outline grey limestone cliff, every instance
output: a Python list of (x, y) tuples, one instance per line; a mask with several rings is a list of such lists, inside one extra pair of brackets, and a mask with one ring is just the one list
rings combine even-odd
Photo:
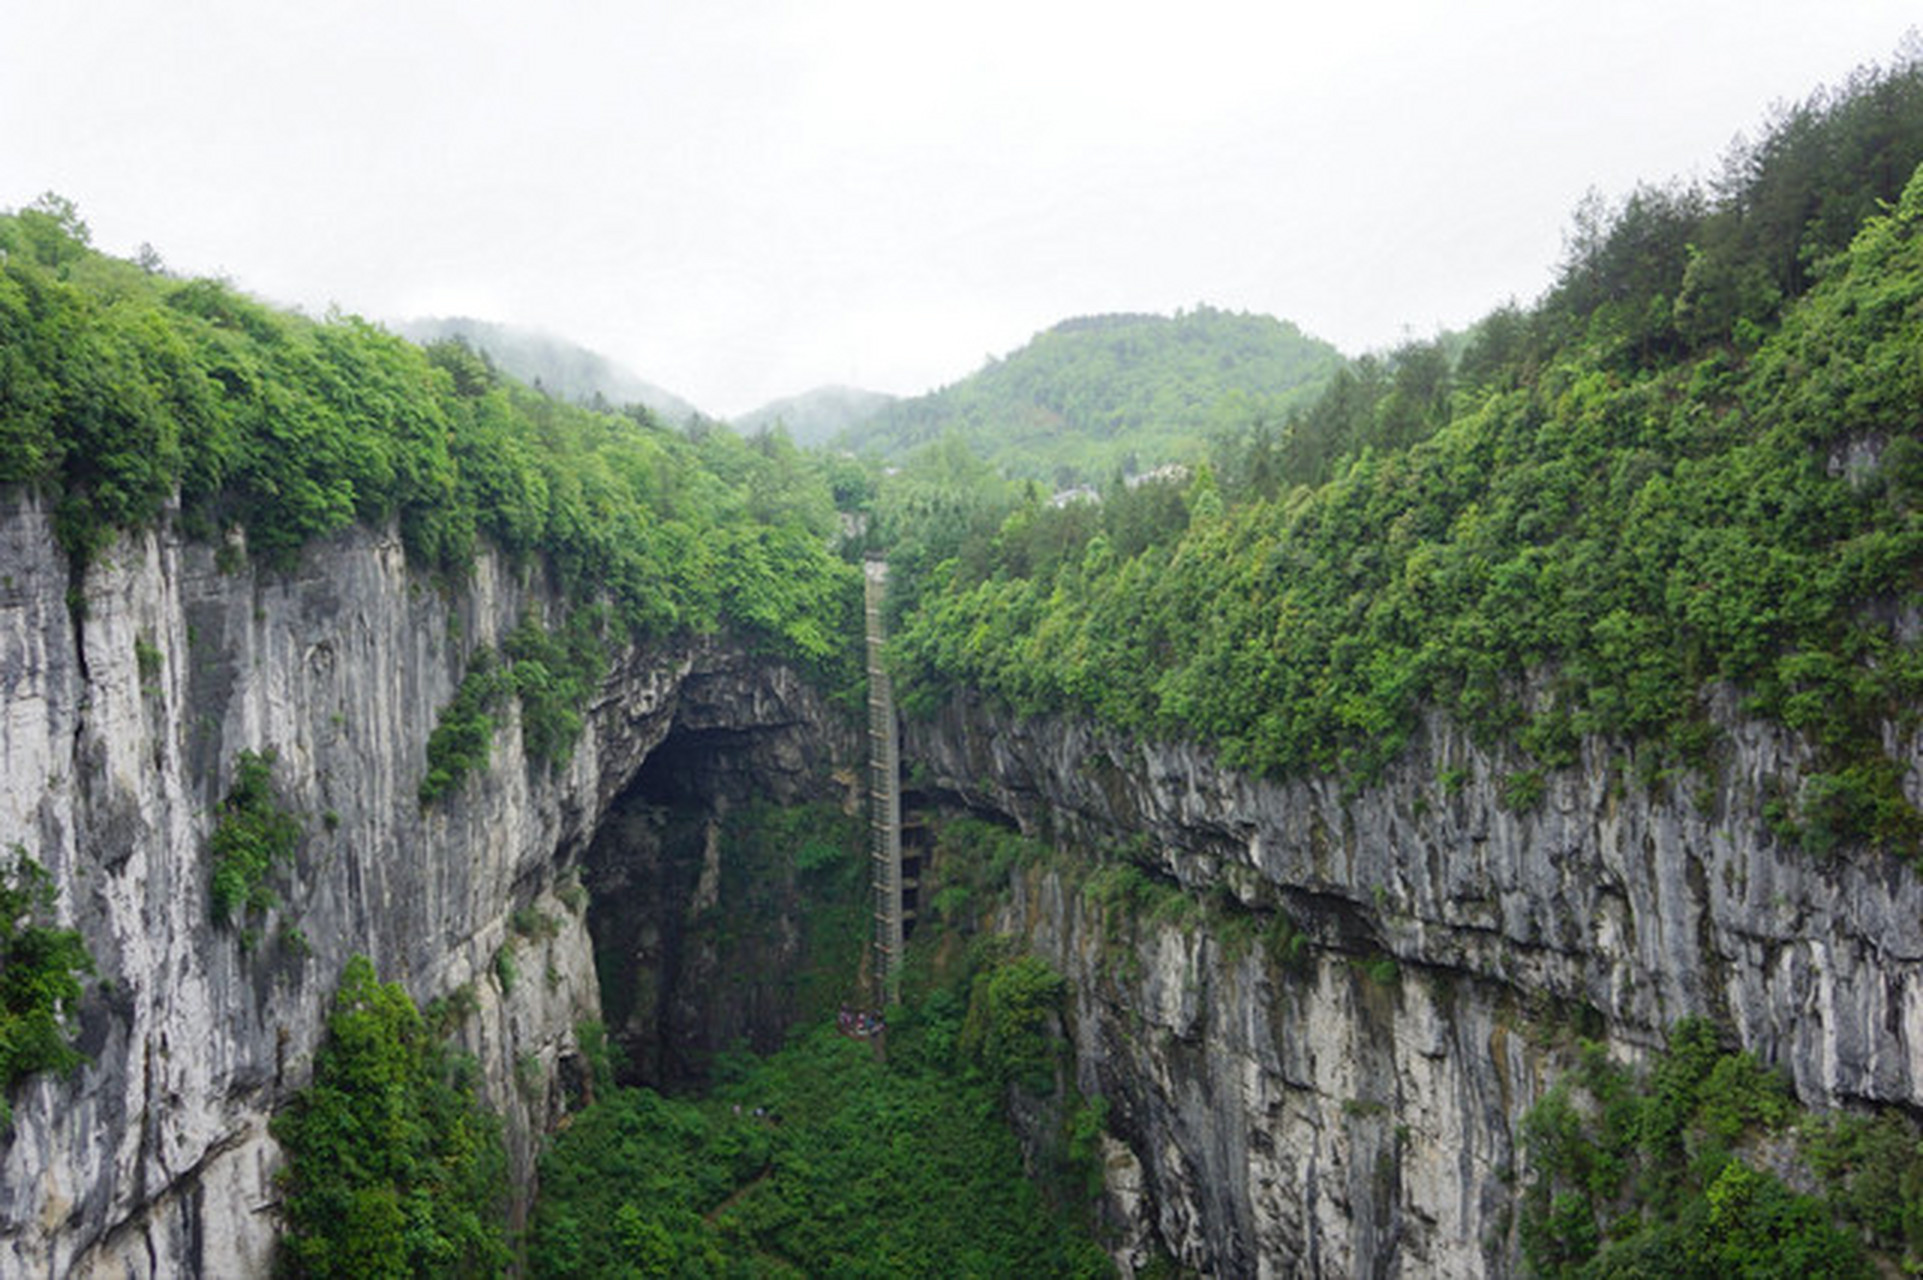
[[(430, 808), (417, 801), (427, 739), (475, 649), (558, 605), (524, 574), (486, 556), (456, 589), (409, 569), (397, 537), (360, 529), (307, 550), (289, 571), (252, 568), (241, 545), (206, 546), (161, 530), (124, 539), (76, 584), (40, 501), (12, 491), (0, 499), (0, 846), (25, 851), (54, 875), (60, 920), (81, 929), (101, 975), (81, 1009), (81, 1046), (92, 1062), (69, 1079), (35, 1078), (17, 1093), (13, 1136), (0, 1140), (0, 1275), (264, 1275), (271, 1259), (277, 1149), (267, 1125), (275, 1106), (306, 1081), (335, 982), (347, 957), (362, 952), (421, 1002), (468, 986), (479, 1004), (459, 1035), (481, 1064), (486, 1101), (504, 1115), (516, 1178), (527, 1187), (536, 1139), (562, 1107), (560, 1062), (573, 1054), (576, 1024), (599, 1013), (591, 945), (572, 878), (599, 822), (658, 746), (678, 733), (735, 735), (754, 740), (760, 770), (818, 770), (827, 733), (818, 701), (787, 668), (716, 642), (619, 652), (572, 756), (558, 769), (525, 760), (511, 715), (495, 734), (491, 767)], [(299, 854), (273, 881), (280, 904), (243, 930), (214, 922), (205, 844), (239, 752), (273, 750), (279, 797), (303, 822)], [(515, 910), (539, 912), (557, 927), (515, 932)], [(503, 984), (493, 957), (509, 948), (521, 980)]]
[[(1027, 871), (994, 924), (1053, 959), (1071, 980), (1074, 1076), (1081, 1092), (1110, 1102), (1109, 1200), (1128, 1261), (1159, 1245), (1184, 1264), (1215, 1275), (1485, 1275), (1509, 1270), (1520, 1117), (1568, 1062), (1577, 1029), (1631, 1058), (1659, 1044), (1675, 1019), (1707, 1014), (1788, 1075), (1805, 1103), (1923, 1105), (1923, 883), (1899, 858), (1862, 851), (1819, 859), (1776, 837), (1762, 820), (1759, 796), (1795, 784), (1809, 762), (1795, 739), (1719, 708), (1726, 739), (1713, 772), (1652, 787), (1634, 781), (1626, 757), (1592, 741), (1580, 766), (1549, 777), (1542, 801), (1518, 813), (1499, 802), (1506, 763), (1437, 719), (1380, 783), (1351, 794), (1332, 778), (1273, 783), (1226, 770), (1194, 746), (1141, 743), (1071, 719), (1020, 720), (966, 697), (932, 721), (910, 725), (903, 753), (928, 787), (1087, 855), (1123, 857), (1224, 917), (1285, 918), (1313, 944), (1289, 965), (1241, 932), (1170, 918), (1116, 922), (1061, 869)], [(1923, 749), (1891, 730), (1913, 801), (1923, 795)]]
[[(666, 966), (679, 874), (697, 901), (712, 878), (703, 843), (682, 859), (650, 834), (621, 844), (622, 826), (648, 827), (660, 801), (831, 795), (851, 737), (790, 669), (717, 641), (619, 651), (565, 766), (526, 760), (510, 713), (494, 736), (492, 765), (432, 807), (417, 802), (427, 740), (474, 651), (559, 605), (527, 573), (485, 556), (457, 588), (411, 571), (394, 536), (362, 529), (310, 549), (287, 571), (250, 567), (243, 546), (205, 546), (162, 530), (123, 540), (76, 584), (41, 503), (0, 493), (0, 848), (19, 847), (53, 872), (59, 919), (81, 930), (100, 967), (78, 1021), (89, 1066), (18, 1090), (14, 1133), (0, 1142), (0, 1275), (249, 1275), (267, 1271), (274, 1229), (274, 1107), (305, 1083), (340, 966), (357, 951), (422, 1001), (471, 987), (478, 1009), (463, 1025), (525, 1189), (537, 1138), (560, 1115), (577, 1023), (602, 1011), (580, 878), (665, 894), (629, 923), (644, 976), (686, 970), (684, 988), (633, 1001), (662, 1036), (710, 1049), (779, 1024), (775, 995), (741, 987), (727, 1016), (696, 1006), (723, 953), (689, 951)], [(1811, 764), (1797, 740), (1720, 706), (1716, 768), (1652, 786), (1601, 741), (1518, 811), (1500, 802), (1510, 762), (1436, 719), (1375, 785), (1253, 779), (1221, 767), (1200, 747), (1135, 741), (1072, 719), (1021, 720), (965, 698), (907, 730), (902, 755), (925, 792), (1003, 815), (1076, 856), (1020, 871), (990, 924), (1050, 958), (1070, 978), (1070, 1072), (1082, 1094), (1107, 1099), (1106, 1204), (1125, 1265), (1161, 1252), (1210, 1275), (1483, 1275), (1512, 1268), (1518, 1120), (1568, 1062), (1577, 1029), (1630, 1058), (1657, 1045), (1676, 1018), (1706, 1013), (1787, 1074), (1806, 1103), (1923, 1106), (1923, 889), (1907, 863), (1861, 850), (1819, 859), (1778, 838), (1761, 818), (1762, 796), (1794, 787)], [(281, 903), (242, 930), (214, 922), (205, 844), (239, 751), (270, 749), (280, 797), (304, 824), (298, 856), (273, 881)], [(1125, 914), (1083, 889), (1075, 862), (1122, 858), (1196, 910)], [(1923, 749), (1907, 729), (1885, 734), (1913, 801), (1923, 800)], [(1308, 945), (1282, 955), (1267, 941), (1282, 921)], [(785, 933), (762, 946), (768, 965), (796, 953)], [(504, 984), (494, 958), (506, 949), (521, 978)]]

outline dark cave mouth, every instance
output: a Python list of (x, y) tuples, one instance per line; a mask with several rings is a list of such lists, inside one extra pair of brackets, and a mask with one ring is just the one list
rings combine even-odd
[[(757, 817), (774, 809), (792, 818), (797, 807), (844, 812), (848, 787), (820, 767), (811, 773), (794, 768), (797, 746), (782, 728), (674, 727), (644, 760), (591, 836), (582, 860), (582, 880), (589, 893), (587, 918), (607, 1039), (618, 1051), (617, 1082), (681, 1094), (704, 1090), (721, 1055), (743, 1049), (764, 1054), (778, 1050), (804, 1013), (813, 911), (838, 907), (818, 901), (821, 884), (798, 869), (802, 859), (762, 834)], [(801, 758), (825, 762), (831, 754), (821, 749)]]

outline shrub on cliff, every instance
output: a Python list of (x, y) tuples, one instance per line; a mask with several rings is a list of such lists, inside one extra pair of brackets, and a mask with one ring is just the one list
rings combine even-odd
[(292, 1275), (322, 1277), (489, 1274), (504, 1271), (510, 1259), (505, 1239), (507, 1187), (506, 1159), (497, 1119), (475, 1100), (470, 1065), (448, 1053), (399, 984), (381, 984), (369, 959), (356, 955), (345, 967), (310, 1086), (295, 1096), (271, 1124), (288, 1157), (282, 1176), (283, 1264)]
[(0, 873), (0, 1137), (11, 1128), (11, 1109), (7, 1094), (26, 1077), (41, 1071), (68, 1072), (86, 1060), (69, 1042), (66, 1019), (82, 993), (81, 979), (93, 972), (93, 962), (77, 931), (47, 924), (53, 904), (52, 884), (44, 868), (16, 849)]
[(1923, 1234), (1923, 1154), (1913, 1125), (1899, 1117), (1811, 1116), (1799, 1112), (1784, 1081), (1745, 1052), (1724, 1052), (1713, 1024), (1692, 1018), (1673, 1028), (1667, 1049), (1640, 1073), (1611, 1062), (1599, 1046), (1589, 1046), (1578, 1069), (1553, 1087), (1525, 1118), (1521, 1131), (1528, 1169), (1518, 1225), (1524, 1260), (1537, 1275), (1552, 1277), (1855, 1277), (1873, 1274), (1862, 1242), (1914, 1271)]
[(243, 749), (237, 757), (234, 778), (209, 839), (209, 850), (212, 860), (211, 892), (215, 921), (234, 926), (250, 915), (273, 907), (276, 896), (266, 880), (275, 866), (291, 858), (301, 837), (299, 819), (281, 807), (271, 784), (275, 752), (258, 753)]

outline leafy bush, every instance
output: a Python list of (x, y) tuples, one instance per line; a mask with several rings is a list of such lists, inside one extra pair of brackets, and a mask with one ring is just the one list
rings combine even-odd
[(476, 650), (468, 671), (450, 702), (442, 708), (427, 745), (427, 768), (417, 791), (422, 805), (432, 803), (459, 785), (470, 773), (487, 768), (495, 725), (492, 715), (510, 686), (496, 665), (490, 650)]
[(527, 618), (504, 639), (502, 649), (507, 660), (510, 683), (520, 703), (522, 738), (529, 759), (565, 763), (584, 723), (583, 713), (596, 690), (606, 665), (606, 655), (597, 635), (599, 611), (576, 611), (558, 634), (551, 633), (533, 618)]
[(292, 858), (302, 834), (298, 817), (280, 806), (271, 781), (276, 755), (271, 749), (261, 754), (245, 749), (237, 755), (234, 778), (208, 842), (213, 865), (211, 891), (215, 921), (229, 925), (274, 906), (277, 899), (267, 880), (275, 866)]
[(82, 995), (82, 979), (94, 972), (93, 962), (77, 930), (55, 928), (49, 923), (54, 903), (52, 883), (44, 868), (15, 847), (0, 877), (0, 1137), (11, 1129), (11, 1107), (7, 1096), (19, 1082), (38, 1072), (69, 1072), (87, 1060), (71, 1045), (65, 1021)]
[(1033, 1093), (1047, 1093), (1054, 1088), (1054, 1070), (1064, 1045), (1055, 1036), (1053, 1022), (1063, 1009), (1066, 986), (1063, 977), (1037, 956), (1023, 955), (1001, 963), (975, 977), (960, 1046), (990, 1079), (1001, 1085), (1017, 1084)]
[(1578, 1071), (1556, 1084), (1524, 1118), (1522, 1136), (1529, 1171), (1518, 1224), (1524, 1260), (1535, 1274), (1554, 1277), (1677, 1276), (1862, 1276), (1870, 1273), (1858, 1238), (1833, 1219), (1875, 1220), (1900, 1243), (1905, 1223), (1919, 1221), (1914, 1199), (1923, 1168), (1910, 1137), (1908, 1211), (1889, 1207), (1903, 1198), (1842, 1173), (1858, 1160), (1857, 1128), (1816, 1125), (1803, 1145), (1811, 1168), (1828, 1184), (1827, 1197), (1800, 1193), (1743, 1156), (1744, 1145), (1760, 1135), (1783, 1133), (1797, 1113), (1783, 1080), (1746, 1053), (1724, 1053), (1712, 1024), (1686, 1020), (1673, 1028), (1667, 1049), (1641, 1074), (1611, 1063), (1599, 1046), (1588, 1047)]
[(442, 708), (427, 746), (427, 768), (419, 787), (420, 802), (429, 805), (457, 787), (467, 776), (488, 767), (495, 724), (494, 715), (510, 695), (519, 703), (524, 752), (530, 761), (565, 763), (584, 724), (584, 712), (599, 684), (607, 656), (597, 633), (602, 619), (599, 610), (577, 610), (558, 633), (551, 633), (533, 618), (526, 618), (502, 642), (500, 660), (489, 649), (476, 649), (456, 695)]
[(380, 984), (370, 961), (357, 955), (345, 966), (310, 1086), (293, 1097), (271, 1125), (288, 1158), (281, 1177), (282, 1259), (286, 1271), (298, 1276), (475, 1275), (506, 1270), (506, 1160), (497, 1119), (476, 1104), (469, 1066), (450, 1056), (398, 984)]

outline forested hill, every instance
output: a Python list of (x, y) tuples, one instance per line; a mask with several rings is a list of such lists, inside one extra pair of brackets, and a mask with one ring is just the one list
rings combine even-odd
[(825, 444), (845, 430), (872, 417), (894, 401), (895, 397), (884, 393), (846, 386), (824, 386), (770, 403), (732, 420), (732, 424), (746, 435), (779, 426), (785, 429), (796, 443), (804, 445)]
[(1315, 395), (1342, 362), (1338, 351), (1282, 320), (1203, 307), (1174, 316), (1112, 315), (1067, 320), (962, 381), (921, 397), (897, 402), (849, 431), (842, 442), (855, 449), (897, 458), (943, 436), (956, 437), (1000, 472), (1059, 484), (1108, 481), (1118, 468), (1133, 471), (1201, 457), (1210, 433), (1261, 414), (1277, 415)]
[(450, 340), (464, 343), (504, 373), (562, 400), (605, 407), (639, 404), (668, 423), (683, 423), (700, 414), (696, 406), (679, 396), (644, 379), (608, 357), (567, 340), (534, 329), (465, 317), (438, 317), (408, 321), (397, 326), (399, 334), (424, 345)]
[(1274, 465), (1278, 441), (1251, 436), (1254, 463), (1231, 447), (1188, 486), (1124, 525), (1109, 508), (947, 504), (946, 543), (916, 547), (897, 647), (910, 703), (966, 682), (1030, 712), (1072, 710), (1145, 734), (1216, 745), (1227, 762), (1271, 775), (1334, 769), (1365, 780), (1395, 756), (1431, 708), (1516, 751), (1511, 803), (1533, 804), (1547, 771), (1575, 764), (1583, 740), (1618, 743), (1652, 779), (1676, 765), (1715, 766), (1720, 701), (1794, 729), (1815, 751), (1810, 772), (1756, 798), (1778, 831), (1820, 851), (1867, 841), (1915, 854), (1923, 828), (1898, 762), (1923, 696), (1923, 175), (1923, 68), (1911, 60), (1779, 113), (1759, 142), (1734, 154), (1717, 187), (1643, 187), (1614, 206), (1584, 209), (1561, 278), (1537, 305), (1490, 314), (1452, 364), (1431, 350), (1419, 412), (1397, 409), (1398, 379), (1349, 369), (1279, 434), (1321, 439), (1329, 456), (1303, 473)]

